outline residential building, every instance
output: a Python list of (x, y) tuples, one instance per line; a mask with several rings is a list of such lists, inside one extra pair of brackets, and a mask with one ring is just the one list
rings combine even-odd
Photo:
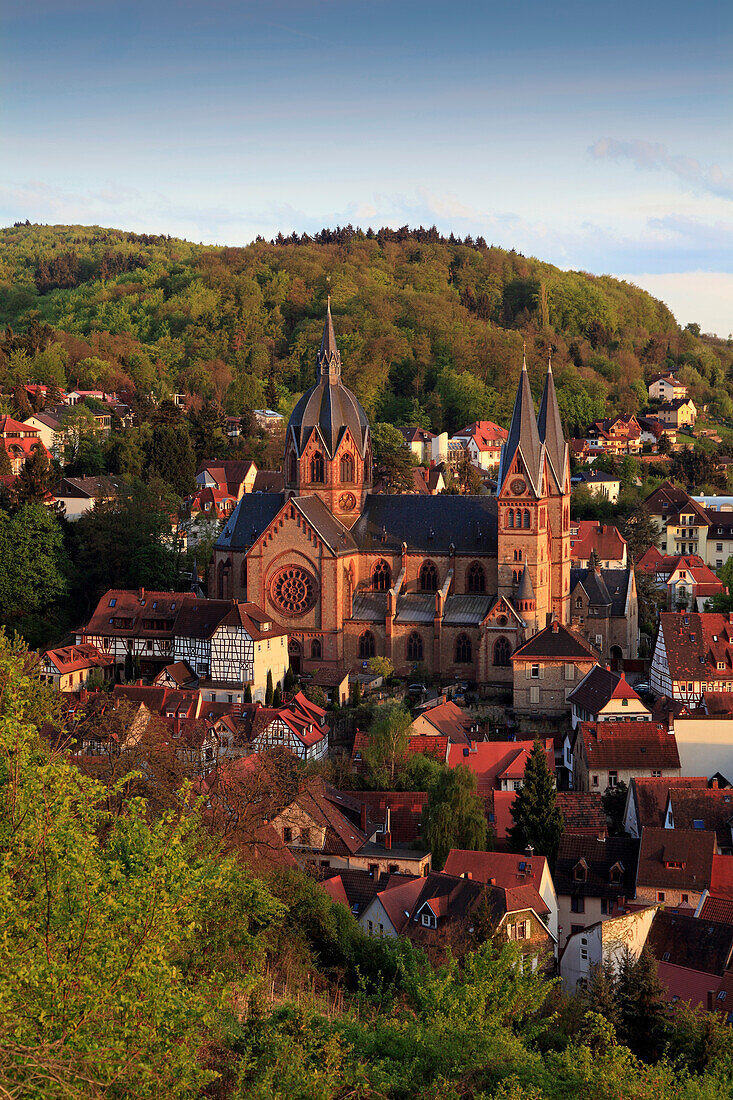
[(278, 748), (286, 748), (301, 761), (310, 762), (324, 759), (328, 753), (330, 727), (327, 722), (326, 711), (308, 699), (301, 691), (277, 708), (262, 707), (255, 703), (254, 710), (247, 706), (243, 707), (249, 719), (249, 750), (259, 753)]
[(88, 623), (76, 636), (76, 643), (90, 643), (102, 652), (113, 656), (116, 669), (123, 670), (127, 656), (139, 659), (143, 675), (147, 672), (157, 673), (165, 665), (172, 662), (174, 651), (174, 627), (177, 616), (183, 606), (195, 601), (195, 596), (186, 592), (155, 592), (141, 588), (136, 591), (110, 589), (100, 600)]
[(563, 949), (569, 937), (597, 923), (619, 915), (625, 911), (627, 901), (634, 898), (639, 848), (639, 841), (626, 838), (581, 836), (565, 833), (561, 839), (554, 877), (559, 909), (559, 947)]
[(710, 889), (716, 842), (715, 832), (707, 830), (688, 830), (645, 827), (642, 831), (636, 885), (636, 902), (646, 904), (660, 903), (668, 907), (688, 907), (690, 913), (694, 912), (704, 891)]
[(659, 402), (668, 402), (687, 396), (687, 387), (679, 381), (673, 376), (669, 374), (654, 374), (649, 385), (649, 396), (651, 400)]
[(420, 465), (428, 465), (434, 457), (434, 450), (433, 441), (437, 438), (435, 434), (419, 426), (411, 426), (398, 428), (403, 436), (407, 448), (416, 459)]
[(550, 869), (546, 857), (528, 852), (523, 855), (503, 852), (484, 852), (456, 849), (451, 849), (445, 863), (443, 873), (510, 890), (529, 885), (539, 894), (547, 909), (547, 917), (543, 919), (556, 941), (558, 934), (558, 901)]
[[(733, 507), (723, 504), (718, 509), (704, 502), (705, 513), (709, 521), (706, 541), (707, 563), (711, 569), (719, 570), (733, 554)], [(696, 503), (703, 503), (699, 498)]]
[(651, 713), (634, 689), (627, 682), (623, 674), (618, 674), (596, 665), (570, 693), (567, 700), (571, 703), (571, 716), (573, 729), (580, 723), (652, 721)]
[(422, 841), (422, 821), (424, 809), (428, 798), (427, 792), (400, 791), (380, 791), (354, 790), (347, 793), (360, 805), (360, 826), (365, 833), (383, 838), (386, 834), (390, 835), (392, 842), (398, 845), (417, 843)]
[(34, 426), (20, 422), (7, 415), (1, 415), (0, 420), (0, 443), (4, 448), (10, 461), (12, 475), (20, 473), (29, 457), (39, 449), (47, 454), (48, 452), (41, 439), (39, 430)]
[(53, 684), (59, 691), (73, 691), (86, 686), (91, 675), (96, 671), (100, 671), (105, 681), (112, 679), (114, 662), (112, 656), (99, 651), (93, 644), (80, 644), (49, 649), (44, 652), (41, 662), (41, 680)]
[(570, 534), (571, 566), (577, 569), (588, 569), (598, 564), (602, 569), (623, 570), (629, 565), (627, 543), (616, 526), (601, 524), (593, 520), (571, 520)]
[(498, 467), (502, 447), (508, 438), (508, 431), (492, 421), (477, 421), (467, 426), (454, 434), (453, 439), (461, 442), (469, 454), (471, 461), (483, 470), (489, 471)]
[(700, 711), (688, 712), (673, 716), (673, 726), (684, 775), (704, 775), (708, 778), (721, 777), (728, 783), (733, 783), (733, 715), (706, 714)]
[(661, 422), (677, 429), (688, 427), (694, 427), (697, 417), (697, 408), (690, 397), (681, 397), (672, 400), (662, 402), (657, 408), (656, 413)]
[(714, 596), (727, 594), (727, 589), (712, 570), (704, 562), (700, 557), (683, 557), (679, 558), (667, 581), (668, 605), (670, 610), (688, 609), (703, 611), (707, 602)]
[(641, 451), (641, 431), (638, 421), (632, 413), (628, 415), (618, 415), (595, 422), (587, 429), (586, 436), (589, 444), (595, 444), (603, 448), (604, 453), (615, 455), (635, 455)]
[(707, 777), (697, 777), (681, 776), (652, 778), (633, 777), (629, 783), (623, 824), (624, 830), (627, 834), (635, 838), (640, 838), (642, 828), (647, 827), (659, 828), (664, 827), (668, 794), (673, 789), (707, 789)]
[(571, 480), (574, 486), (580, 486), (586, 488), (591, 495), (604, 499), (611, 503), (617, 503), (620, 492), (620, 479), (616, 476), (600, 471), (591, 470), (587, 472), (582, 471), (574, 475)]
[[(534, 740), (519, 741), (472, 742), (468, 745), (454, 744), (449, 746), (447, 763), (450, 768), (465, 766), (476, 776), (478, 794), (486, 798), (493, 792), (501, 791), (514, 793), (522, 788), (526, 763), (534, 747)], [(546, 738), (543, 743), (547, 757), (548, 767), (554, 776), (555, 769), (553, 738)]]
[(682, 773), (675, 738), (664, 725), (649, 721), (620, 721), (616, 720), (579, 724), (572, 747), (573, 771), (573, 788), (602, 792), (623, 782), (628, 786), (632, 778), (639, 777), (659, 778), (665, 776), (675, 777)]
[(549, 716), (562, 716), (570, 713), (569, 693), (597, 662), (598, 653), (580, 634), (554, 620), (550, 625), (519, 646), (511, 656), (513, 670), (514, 710), (517, 715), (537, 717), (542, 714)]
[(262, 409), (254, 409), (253, 411), (256, 423), (259, 427), (271, 432), (278, 430), (284, 422), (284, 417), (276, 411), (268, 408)]
[(452, 744), (469, 745), (472, 734), (476, 736), (478, 725), (468, 712), (443, 695), (435, 706), (428, 707), (417, 714), (410, 728), (414, 735), (435, 736), (446, 736)]
[(716, 787), (712, 788), (696, 788), (670, 787), (668, 794), (664, 817), (664, 825), (665, 829), (701, 830), (714, 831), (716, 838), (716, 854), (733, 856), (733, 788), (721, 788)]
[(597, 563), (586, 569), (571, 569), (571, 625), (573, 630), (584, 638), (607, 660), (618, 662), (637, 659), (639, 637), (638, 600), (635, 573), (633, 567), (619, 569), (602, 567)]
[(595, 969), (602, 967), (611, 969), (617, 973), (627, 958), (638, 959), (648, 939), (657, 911), (657, 906), (650, 906), (596, 922), (569, 936), (561, 956), (560, 969), (563, 982), (570, 993), (584, 987)]
[(705, 691), (716, 692), (733, 690), (733, 614), (682, 612), (662, 612), (650, 670), (650, 685), (655, 693), (691, 705), (699, 705)]
[(123, 484), (119, 478), (109, 475), (98, 475), (98, 476), (78, 478), (63, 478), (53, 494), (55, 501), (63, 507), (66, 519), (72, 522), (92, 510), (97, 502), (106, 502), (114, 499), (119, 495)]
[[(687, 1002), (690, 1007), (710, 1011), (717, 1010), (731, 1012), (729, 985), (725, 985), (733, 958), (733, 926), (729, 923), (723, 923), (678, 912), (673, 913), (660, 909), (655, 916), (647, 941), (648, 946), (657, 963), (658, 977), (672, 1003)], [(717, 1001), (722, 989), (723, 1000)]]

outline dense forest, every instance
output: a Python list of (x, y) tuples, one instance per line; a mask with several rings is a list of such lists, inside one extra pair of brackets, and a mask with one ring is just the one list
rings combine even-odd
[(525, 341), (532, 384), (538, 391), (548, 355), (552, 353), (562, 414), (569, 431), (611, 411), (638, 411), (648, 402), (645, 382), (653, 371), (675, 364), (698, 402), (712, 402), (712, 413), (722, 420), (733, 416), (733, 343), (702, 337), (694, 324), (681, 331), (668, 309), (644, 291), (609, 277), (569, 271), (470, 239), (442, 238), (435, 229), (360, 231), (350, 227), (234, 248), (202, 246), (162, 236), (139, 235), (100, 228), (19, 224), (0, 232), (0, 324), (13, 330), (0, 355), (0, 385), (28, 380), (164, 396), (183, 391), (199, 402), (210, 400), (232, 415), (267, 404), (287, 413), (300, 393), (311, 384), (327, 295), (330, 290), (346, 383), (357, 393), (371, 419), (452, 431), (475, 418), (508, 419)]

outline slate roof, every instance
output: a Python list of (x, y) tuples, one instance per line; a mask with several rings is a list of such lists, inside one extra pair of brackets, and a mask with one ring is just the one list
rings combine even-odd
[(370, 494), (365, 499), (364, 509), (350, 531), (359, 549), (371, 553), (386, 552), (399, 552), (404, 542), (413, 550), (446, 555), (452, 545), (458, 554), (483, 555), (497, 555), (497, 504), (494, 498), (478, 496), (445, 495), (429, 496)]
[(722, 975), (730, 964), (733, 951), (733, 926), (709, 920), (663, 910), (657, 910), (647, 940), (647, 944), (655, 958), (661, 962), (666, 962), (711, 974)]
[(609, 609), (609, 613), (615, 617), (624, 617), (626, 613), (626, 599), (631, 573), (631, 568), (621, 569), (600, 568), (600, 570), (571, 568), (570, 590), (573, 595), (578, 582), (582, 585), (588, 597), (590, 605)]
[(366, 588), (361, 591), (357, 589), (354, 593), (352, 601), (352, 619), (367, 622), (383, 622), (386, 616), (387, 608), (387, 592), (374, 592)]
[(524, 359), (518, 386), (508, 437), (502, 448), (498, 480), (499, 490), (502, 487), (512, 465), (515, 455), (519, 452), (534, 488), (539, 493), (541, 483), (543, 450), (534, 411), (534, 407), (526, 364)]
[(556, 796), (556, 802), (562, 813), (566, 832), (596, 836), (606, 835), (608, 830), (606, 817), (603, 807), (600, 793), (572, 790), (574, 791), (557, 791)]
[(397, 599), (395, 613), (395, 621), (402, 623), (432, 623), (435, 616), (435, 594), (414, 592), (415, 593), (400, 593)]
[(244, 550), (249, 548), (272, 521), (280, 510), (284, 502), (284, 493), (257, 493), (255, 494), (245, 494), (240, 500), (216, 541), (215, 545), (216, 549), (225, 549)]
[(377, 893), (388, 888), (390, 880), (398, 880), (394, 885), (400, 885), (408, 876), (398, 876), (383, 872), (377, 875), (373, 875), (367, 870), (340, 868), (342, 869), (324, 869), (322, 880), (325, 886), (336, 879), (340, 879), (349, 906), (357, 915), (362, 912)]
[(558, 485), (562, 489), (564, 488), (567, 465), (568, 448), (563, 433), (551, 364), (549, 364), (540, 405), (537, 423), (540, 442), (545, 444), (546, 454)]
[[(574, 835), (566, 832), (561, 838), (554, 876), (554, 881), (557, 894), (614, 899), (619, 897), (634, 898), (640, 841), (623, 837), (608, 837), (604, 840), (589, 836)], [(587, 865), (587, 877), (585, 882), (576, 882), (573, 876), (574, 869), (582, 858)], [(623, 868), (620, 883), (610, 882), (610, 871), (619, 862)]]
[(484, 892), (485, 887), (481, 884), (442, 873), (431, 871), (422, 881), (422, 888), (413, 906), (409, 921), (405, 928), (407, 934), (416, 939), (431, 938), (435, 934), (435, 930), (423, 927), (417, 919), (421, 911), (427, 904), (438, 920), (438, 929), (443, 925), (460, 921), (471, 913), (476, 907)]
[(120, 478), (107, 475), (82, 478), (63, 478), (58, 487), (54, 491), (55, 498), (105, 499), (115, 497), (119, 492), (123, 484)]
[(354, 541), (350, 533), (331, 512), (319, 496), (305, 495), (291, 498), (291, 503), (297, 507), (334, 553), (346, 550), (351, 551), (356, 548)]
[(632, 779), (630, 785), (630, 795), (634, 800), (637, 822), (639, 827), (663, 827), (668, 794), (670, 790), (681, 788), (707, 788), (707, 777), (674, 777), (652, 778), (641, 777)]
[(610, 671), (597, 665), (589, 671), (583, 679), (567, 696), (568, 701), (583, 708), (592, 714), (596, 714), (613, 699), (633, 699), (641, 703), (640, 698), (627, 682), (623, 676)]
[[(637, 881), (638, 885), (663, 889), (688, 889), (700, 892), (710, 887), (715, 846), (715, 835), (713, 831), (675, 830), (645, 827), (642, 832)], [(685, 865), (681, 868), (665, 866), (671, 862), (680, 862)]]
[(582, 636), (555, 620), (551, 625), (542, 630), (516, 649), (512, 655), (512, 660), (541, 658), (560, 660), (597, 659), (598, 653)]
[(491, 596), (481, 595), (464, 595), (459, 594), (448, 596), (445, 601), (442, 621), (444, 625), (478, 626), (482, 623), (488, 614), (494, 602), (495, 598)]

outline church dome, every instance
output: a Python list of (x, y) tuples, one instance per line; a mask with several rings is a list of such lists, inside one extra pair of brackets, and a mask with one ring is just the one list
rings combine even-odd
[(288, 427), (288, 436), (292, 431), (299, 453), (303, 450), (314, 429), (318, 427), (329, 457), (335, 454), (344, 430), (348, 429), (361, 454), (365, 455), (369, 433), (369, 426), (365, 411), (355, 396), (341, 381), (341, 361), (335, 338), (329, 301), (321, 346), (317, 358), (317, 383), (301, 397), (291, 415)]

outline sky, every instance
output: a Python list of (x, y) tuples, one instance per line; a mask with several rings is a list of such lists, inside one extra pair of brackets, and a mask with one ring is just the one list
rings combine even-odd
[(626, 278), (665, 300), (680, 321), (726, 337), (733, 327), (733, 5), (715, 0), (621, 0), (602, 4), (588, 0), (516, 0), (512, 3), (395, 0), (0, 0), (0, 225), (28, 218), (33, 222), (95, 224), (219, 244), (245, 244), (253, 239), (350, 223), (364, 227), (436, 224), (443, 232), (476, 236), (559, 265)]

